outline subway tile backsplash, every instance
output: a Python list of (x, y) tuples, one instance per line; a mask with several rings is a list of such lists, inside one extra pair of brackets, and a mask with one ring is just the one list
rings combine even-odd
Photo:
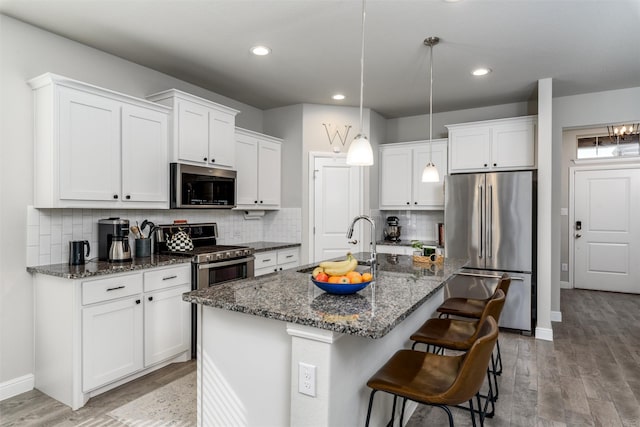
[(27, 266), (64, 263), (68, 261), (69, 246), (68, 242), (74, 240), (88, 240), (91, 246), (90, 258), (97, 257), (98, 219), (117, 217), (128, 219), (133, 226), (137, 220), (140, 224), (146, 219), (157, 224), (169, 224), (178, 219), (185, 219), (192, 223), (201, 222), (217, 222), (219, 234), (218, 244), (230, 244), (255, 241), (301, 242), (301, 208), (286, 208), (275, 211), (265, 211), (264, 217), (245, 219), (244, 211), (222, 210), (218, 211), (172, 210), (112, 210), (90, 209), (37, 209), (32, 206), (27, 206)]

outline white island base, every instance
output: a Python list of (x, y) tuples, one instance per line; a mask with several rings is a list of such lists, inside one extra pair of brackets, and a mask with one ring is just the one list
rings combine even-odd
[[(364, 426), (370, 390), (366, 385), (367, 380), (399, 349), (410, 347), (409, 336), (427, 319), (431, 317), (443, 299), (443, 290), (439, 290), (381, 339), (366, 338), (202, 305), (198, 305), (198, 425), (203, 427), (216, 426), (228, 427), (233, 426)], [(391, 415), (392, 397), (381, 392), (376, 395), (370, 426), (385, 426)], [(299, 363), (315, 366), (315, 397), (299, 392)], [(405, 421), (416, 407), (416, 403), (408, 402)]]

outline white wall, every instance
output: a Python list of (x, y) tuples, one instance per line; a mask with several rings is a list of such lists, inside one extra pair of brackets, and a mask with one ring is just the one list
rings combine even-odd
[(138, 97), (171, 88), (177, 88), (243, 111), (237, 118), (237, 125), (257, 131), (262, 131), (262, 110), (237, 102), (155, 71), (41, 30), (0, 14), (0, 44), (1, 65), (0, 88), (0, 115), (2, 122), (0, 137), (0, 225), (0, 341), (0, 385), (7, 381), (33, 373), (33, 296), (30, 275), (26, 272), (27, 240), (27, 206), (33, 205), (33, 119), (32, 94), (26, 80), (46, 72), (52, 72)]

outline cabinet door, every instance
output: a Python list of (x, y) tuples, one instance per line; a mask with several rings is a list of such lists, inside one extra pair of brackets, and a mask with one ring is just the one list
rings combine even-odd
[(256, 139), (241, 135), (236, 135), (236, 159), (237, 157), (236, 201), (237, 205), (256, 205), (258, 202), (258, 143)]
[(258, 168), (258, 205), (268, 207), (279, 207), (281, 196), (281, 145), (277, 143), (268, 141), (260, 141), (258, 148), (258, 157), (259, 161)]
[(209, 135), (209, 163), (221, 166), (233, 168), (235, 165), (235, 116), (217, 111), (211, 111), (209, 121), (210, 130)]
[(489, 169), (490, 157), (491, 132), (489, 126), (482, 126), (472, 128), (454, 129), (450, 130), (449, 139), (449, 144), (450, 172), (481, 171)]
[(97, 95), (71, 89), (65, 88), (60, 90), (59, 133), (59, 157), (60, 199), (77, 200), (112, 201), (120, 196), (120, 103)]
[(209, 127), (209, 109), (200, 105), (181, 99), (178, 103), (178, 156), (180, 160), (190, 161), (202, 163), (208, 161)]
[(183, 285), (165, 290), (144, 294), (144, 323), (145, 327), (144, 344), (145, 351), (144, 364), (147, 367), (180, 354), (190, 348), (191, 330), (190, 320), (191, 304), (182, 300), (182, 294), (190, 291), (192, 285), (188, 283)]
[(515, 168), (535, 168), (535, 144), (534, 125), (530, 122), (517, 122), (511, 123), (495, 125), (492, 131), (492, 163), (491, 165), (493, 169)]
[(129, 105), (124, 105), (122, 113), (122, 197), (124, 201), (147, 202), (166, 202), (168, 198), (167, 193), (169, 185), (167, 175), (168, 166), (167, 159), (167, 115), (159, 112)]
[[(420, 147), (413, 150), (413, 205), (419, 207), (437, 209), (442, 209), (444, 206), (444, 178), (447, 173), (447, 141), (432, 141), (424, 144)], [(433, 183), (426, 183), (422, 182), (422, 171), (431, 158), (439, 173), (440, 181)]]
[(86, 392), (92, 390), (142, 369), (143, 365), (143, 310), (139, 295), (102, 304), (82, 308), (82, 389)]
[(412, 153), (411, 148), (403, 147), (390, 148), (384, 147), (380, 152), (381, 173), (380, 178), (380, 203), (381, 207), (388, 207), (405, 208), (411, 205), (412, 193)]

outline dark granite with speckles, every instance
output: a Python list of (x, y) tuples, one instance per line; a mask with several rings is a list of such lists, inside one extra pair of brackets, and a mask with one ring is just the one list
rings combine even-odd
[(158, 267), (187, 263), (191, 263), (191, 257), (185, 256), (185, 257), (166, 255), (153, 255), (150, 257), (137, 258), (132, 261), (120, 263), (112, 263), (105, 261), (90, 261), (83, 265), (74, 266), (67, 264), (54, 264), (31, 267), (27, 267), (27, 271), (31, 273), (37, 273), (71, 279), (77, 279), (107, 275), (147, 269)]
[(256, 253), (276, 250), (296, 247), (300, 247), (302, 244), (298, 243), (274, 242), (266, 241), (255, 241), (257, 242), (242, 243), (236, 244), (239, 246), (245, 246), (254, 248)]
[[(315, 265), (309, 265), (290, 270), (216, 286), (183, 294), (183, 300), (208, 306), (354, 335), (379, 339), (385, 335), (439, 290), (450, 277), (466, 264), (467, 260), (457, 259), (446, 259), (442, 268), (429, 268), (422, 264), (415, 264), (411, 256), (397, 256), (381, 254), (377, 257), (379, 265), (376, 280), (366, 288), (353, 295), (336, 295), (328, 294), (316, 287), (310, 279), (310, 272)], [(355, 256), (362, 261), (368, 260), (369, 253), (359, 253)]]

